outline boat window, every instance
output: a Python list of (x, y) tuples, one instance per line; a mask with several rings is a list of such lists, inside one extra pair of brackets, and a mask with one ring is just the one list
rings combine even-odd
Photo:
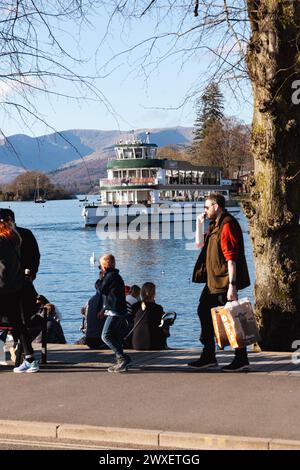
[(151, 201), (151, 196), (150, 191), (137, 191), (137, 199), (140, 204), (146, 204)]
[(128, 200), (128, 196), (127, 192), (121, 192), (120, 195), (120, 201), (123, 202), (127, 202)]
[(202, 184), (203, 183), (204, 185), (211, 184), (210, 181), (210, 173), (211, 172), (208, 171), (204, 172)]
[(142, 177), (144, 178), (148, 178), (149, 176), (149, 170), (148, 169), (146, 170), (143, 169), (142, 172)]
[(124, 159), (129, 159), (133, 158), (133, 154), (132, 149), (124, 149)]
[(206, 171), (203, 178), (203, 184), (213, 185), (216, 184), (217, 181), (216, 174), (214, 171)]
[(156, 150), (158, 149), (155, 148), (151, 148), (150, 150), (150, 154), (151, 158), (154, 158), (156, 155)]
[(166, 170), (166, 174), (165, 172), (166, 177), (165, 182), (166, 180), (166, 184), (172, 184), (172, 171), (170, 170)]
[(135, 158), (142, 158), (143, 156), (142, 152), (142, 148), (135, 148)]
[(129, 191), (128, 194), (128, 202), (133, 203), (135, 202), (134, 191)]
[(170, 179), (170, 184), (178, 184), (179, 182), (179, 172), (176, 170), (172, 172), (172, 177)]
[(128, 176), (131, 177), (136, 177), (136, 170), (129, 170), (128, 172)]
[(212, 185), (213, 184), (217, 184), (217, 173), (216, 171), (212, 171), (211, 174)]
[(116, 149), (117, 159), (121, 159), (125, 158), (123, 156), (123, 150), (122, 148), (118, 148)]
[(179, 171), (179, 184), (183, 184), (185, 181), (185, 171)]
[(192, 171), (192, 184), (197, 184), (198, 180), (197, 181), (198, 173), (197, 171)]
[(192, 184), (192, 171), (186, 171), (185, 176), (185, 183), (188, 184)]

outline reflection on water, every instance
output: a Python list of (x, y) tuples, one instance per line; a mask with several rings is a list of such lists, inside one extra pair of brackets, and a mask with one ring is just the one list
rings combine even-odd
[[(81, 205), (77, 199), (69, 201), (50, 201), (43, 205), (30, 202), (8, 203), (1, 203), (1, 207), (10, 207), (14, 210), (18, 224), (31, 229), (37, 238), (42, 256), (40, 269), (35, 284), (37, 291), (44, 295), (57, 305), (63, 316), (63, 326), (67, 341), (72, 342), (81, 336), (79, 329), (81, 322), (80, 309), (93, 293), (93, 287), (98, 275), (98, 261), (93, 267), (89, 261), (93, 251), (96, 256), (111, 251), (116, 257), (117, 265), (126, 284), (142, 284), (147, 281), (153, 281), (157, 286), (157, 302), (164, 306), (165, 311), (177, 311), (177, 319), (171, 330), (171, 336), (168, 341), (170, 347), (194, 347), (199, 345), (199, 324), (197, 314), (197, 306), (202, 286), (191, 283), (191, 276), (198, 251), (190, 251), (185, 249), (186, 240), (98, 240), (95, 229), (83, 229), (81, 217)], [(251, 247), (248, 232), (247, 221), (240, 211), (235, 215), (241, 223), (244, 232), (246, 252), (251, 277), (253, 281), (253, 264)], [(241, 292), (239, 297), (248, 295), (252, 300), (252, 287)]]

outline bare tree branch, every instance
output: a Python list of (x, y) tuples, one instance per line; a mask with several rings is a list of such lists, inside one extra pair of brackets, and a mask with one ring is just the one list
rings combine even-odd
[(156, 0), (152, 0), (150, 3), (145, 9), (142, 13), (141, 16), (145, 15), (147, 12), (152, 6), (154, 4)]
[(198, 16), (199, 2), (198, 0), (195, 0), (194, 15), (196, 17)]

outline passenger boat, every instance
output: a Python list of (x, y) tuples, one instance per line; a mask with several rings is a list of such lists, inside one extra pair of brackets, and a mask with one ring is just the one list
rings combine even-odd
[(185, 221), (190, 220), (195, 221), (198, 214), (203, 211), (204, 199), (210, 192), (217, 192), (222, 193), (228, 201), (230, 185), (222, 184), (221, 167), (196, 166), (186, 161), (163, 159), (157, 157), (157, 145), (151, 142), (148, 131), (146, 142), (139, 140), (120, 142), (115, 145), (115, 158), (107, 161), (107, 178), (100, 180), (100, 203), (85, 204), (82, 213), (85, 226), (97, 226), (100, 222), (114, 221), (116, 226), (129, 224), (136, 219), (141, 223), (150, 223), (175, 222), (181, 219)]

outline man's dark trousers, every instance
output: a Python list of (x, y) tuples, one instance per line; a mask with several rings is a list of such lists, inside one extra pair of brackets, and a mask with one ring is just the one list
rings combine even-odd
[(211, 315), (211, 308), (225, 305), (227, 301), (227, 291), (223, 293), (217, 294), (211, 294), (208, 288), (206, 284), (200, 297), (199, 304), (197, 312), (200, 320), (201, 328), (201, 333), (200, 340), (204, 347), (204, 352), (210, 355), (214, 356), (215, 352), (215, 339), (214, 332), (213, 323)]

